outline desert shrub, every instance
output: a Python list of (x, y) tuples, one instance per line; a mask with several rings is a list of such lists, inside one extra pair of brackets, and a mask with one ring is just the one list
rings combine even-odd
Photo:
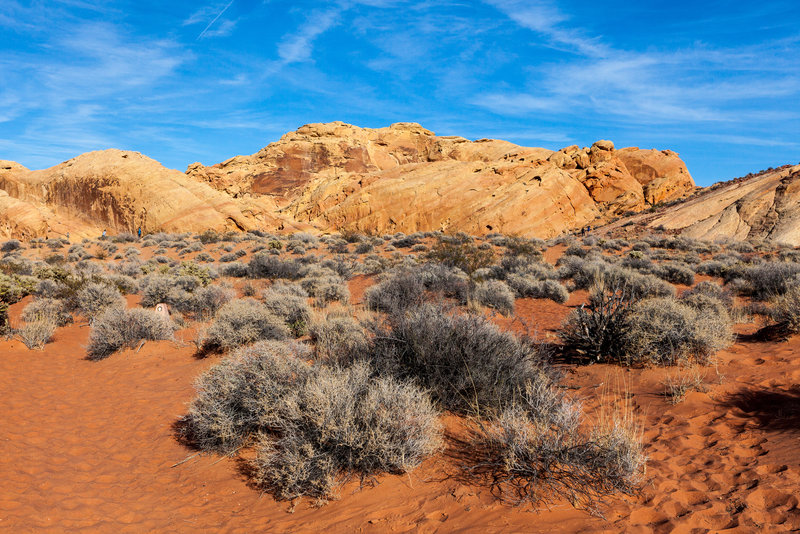
[(191, 298), (191, 293), (197, 289), (199, 285), (197, 278), (189, 276), (179, 276), (156, 274), (150, 274), (143, 278), (139, 282), (139, 289), (142, 296), (141, 303), (141, 307), (152, 307), (160, 303), (166, 303), (171, 307), (178, 309), (186, 309), (190, 304)]
[(374, 246), (369, 242), (364, 242), (357, 244), (354, 250), (355, 254), (366, 254), (370, 253), (374, 250)]
[(315, 304), (319, 307), (325, 307), (329, 303), (333, 301), (339, 301), (344, 304), (349, 303), (350, 293), (348, 287), (342, 278), (335, 272), (325, 267), (311, 266), (303, 269), (305, 275), (300, 282), (301, 287), (312, 297), (315, 299)]
[(82, 287), (76, 294), (76, 310), (91, 322), (108, 307), (125, 307), (125, 301), (117, 288), (114, 286), (102, 283), (89, 282)]
[[(195, 256), (194, 260), (199, 262), (208, 263), (214, 262), (214, 258), (209, 254), (205, 252), (201, 252), (201, 253)], [(246, 276), (246, 268), (247, 267), (242, 264), (245, 270), (245, 274), (241, 276)]]
[(628, 327), (626, 319), (630, 309), (640, 298), (635, 290), (624, 278), (600, 278), (591, 289), (588, 303), (572, 311), (560, 329), (559, 334), (566, 350), (577, 354), (592, 361), (620, 361), (624, 356), (624, 337)]
[(52, 338), (55, 332), (57, 326), (55, 320), (50, 317), (42, 317), (26, 323), (16, 332), (22, 342), (30, 349), (42, 349)]
[(369, 368), (363, 364), (344, 369), (316, 366), (315, 371), (286, 405), (285, 417), (276, 435), (261, 434), (254, 463), (257, 483), (282, 500), (308, 496), (322, 500), (334, 495), (336, 486), (351, 478), (367, 480), (380, 473), (404, 473), (413, 469), (441, 446), (441, 428), (435, 411), (427, 395), (412, 384), (400, 382), (391, 377), (372, 378)]
[(423, 282), (419, 276), (409, 271), (402, 271), (391, 275), (385, 279), (367, 289), (364, 296), (365, 303), (368, 309), (390, 313), (422, 303), (425, 289)]
[(0, 252), (7, 253), (17, 250), (21, 249), (22, 245), (20, 241), (16, 239), (11, 239), (4, 242), (0, 247)]
[(349, 316), (343, 315), (329, 315), (322, 321), (316, 322), (311, 325), (309, 332), (314, 345), (315, 357), (320, 360), (339, 365), (345, 365), (365, 357), (370, 346), (366, 331), (356, 320)]
[(235, 453), (249, 438), (251, 434), (261, 429), (274, 430), (281, 424), (282, 417), (279, 412), (281, 402), (289, 397), (306, 380), (312, 369), (304, 360), (307, 356), (307, 350), (298, 345), (272, 341), (262, 341), (253, 345), (241, 348), (203, 373), (195, 383), (197, 394), (190, 406), (185, 420), (190, 440), (201, 450), (229, 454)]
[(382, 472), (400, 473), (410, 470), (440, 447), (441, 429), (428, 396), (416, 387), (390, 378), (374, 378), (368, 366), (359, 364), (346, 368), (307, 364), (304, 350), (297, 345), (273, 342), (261, 342), (238, 351), (204, 373), (196, 383), (197, 393), (185, 418), (187, 436), (201, 450), (232, 454), (244, 446), (255, 444), (254, 478), (256, 483), (282, 500), (308, 496), (322, 499), (331, 496), (337, 484), (351, 477), (368, 478)]
[(613, 286), (625, 286), (628, 294), (637, 298), (641, 298), (661, 296), (675, 296), (675, 287), (651, 274), (644, 274), (610, 264), (604, 261), (594, 260), (582, 260), (578, 258), (565, 260), (559, 269), (559, 278), (572, 278), (575, 289), (589, 288), (602, 281), (603, 284)]
[(28, 323), (38, 321), (43, 321), (50, 320), (57, 326), (64, 326), (73, 322), (73, 317), (63, 300), (44, 297), (35, 299), (24, 308), (21, 315), (22, 320)]
[(311, 319), (311, 310), (306, 300), (308, 295), (300, 286), (277, 284), (262, 293), (262, 300), (266, 308), (275, 315), (283, 319), (295, 337), (299, 337), (305, 334)]
[(407, 271), (413, 276), (418, 276), (425, 289), (441, 297), (454, 298), (459, 304), (466, 304), (469, 295), (470, 285), (470, 279), (464, 272), (457, 268), (434, 263), (427, 263)]
[(236, 292), (230, 287), (218, 285), (210, 285), (208, 286), (199, 288), (189, 295), (187, 299), (178, 303), (175, 307), (178, 311), (191, 314), (198, 319), (203, 319), (215, 316), (220, 309), (227, 303), (235, 298)]
[(228, 350), (262, 340), (278, 340), (286, 338), (289, 333), (284, 321), (272, 313), (261, 303), (249, 298), (230, 301), (221, 307), (211, 325), (206, 332), (203, 342), (204, 350)]
[(800, 264), (781, 262), (767, 262), (760, 265), (748, 268), (743, 275), (748, 284), (740, 289), (756, 300), (766, 300), (784, 294), (787, 290), (794, 282), (800, 274)]
[(231, 277), (236, 277), (240, 278), (248, 276), (250, 272), (249, 266), (240, 262), (231, 262), (224, 265), (220, 266), (220, 272), (222, 276)]
[(554, 280), (542, 280), (527, 274), (520, 274), (512, 273), (506, 279), (506, 283), (515, 292), (518, 297), (539, 298), (546, 298), (561, 304), (565, 303), (569, 297), (569, 292), (563, 285)]
[(698, 283), (692, 288), (681, 295), (681, 300), (686, 300), (696, 295), (702, 295), (714, 298), (722, 302), (729, 310), (733, 308), (734, 304), (734, 299), (730, 292), (717, 283), (709, 281), (704, 281)]
[(528, 387), (515, 404), (488, 422), (472, 425), (469, 440), (470, 459), (462, 464), (467, 474), (479, 482), (488, 482), (502, 500), (514, 505), (548, 503), (565, 496), (574, 506), (594, 511), (602, 497), (618, 492), (633, 494), (640, 482), (646, 458), (642, 451), (638, 426), (618, 415), (604, 424), (595, 425), (588, 433), (581, 430), (580, 405), (565, 398), (550, 386), (540, 387)]
[(262, 252), (254, 255), (248, 263), (248, 272), (250, 277), (255, 278), (267, 278), (274, 279), (278, 278), (289, 279), (298, 279), (302, 264), (293, 260), (282, 260), (277, 257), (267, 253)]
[(204, 244), (208, 244), (215, 243), (221, 240), (220, 234), (214, 230), (209, 229), (198, 235), (195, 238)]
[(228, 253), (230, 254), (225, 254), (221, 256), (220, 255), (219, 261), (223, 263), (230, 262), (237, 260), (239, 256), (238, 256), (234, 253)]
[(770, 317), (779, 325), (783, 327), (790, 333), (796, 333), (800, 332), (800, 284), (793, 284), (781, 295), (773, 298), (769, 312)]
[(139, 308), (131, 309), (109, 307), (95, 319), (90, 330), (87, 357), (91, 360), (100, 360), (106, 358), (115, 352), (124, 348), (133, 348), (138, 343), (145, 340), (167, 340), (173, 338), (173, 331), (170, 322), (154, 311)]
[(481, 282), (476, 285), (473, 295), (475, 301), (483, 305), (497, 310), (504, 315), (508, 315), (513, 313), (515, 299), (514, 294), (510, 288), (504, 282), (497, 280), (488, 280), (490, 281)]
[(695, 273), (688, 266), (673, 262), (662, 264), (653, 269), (653, 273), (660, 278), (674, 284), (691, 285), (694, 283)]
[(699, 310), (670, 298), (654, 298), (641, 301), (635, 305), (626, 319), (625, 344), (626, 352), (631, 361), (670, 365), (693, 358), (703, 363), (713, 353), (730, 345), (733, 340), (732, 322), (724, 309), (709, 307)]
[(491, 250), (480, 250), (469, 241), (464, 241), (454, 238), (449, 239), (441, 238), (425, 256), (426, 260), (443, 264), (449, 267), (455, 267), (470, 275), (478, 269), (489, 266), (493, 263), (494, 255)]
[(458, 314), (431, 304), (425, 304), (389, 316), (385, 322), (374, 322), (369, 327), (373, 338), (373, 347), (367, 355), (377, 373), (416, 381), (424, 388), (430, 391), (436, 401), (445, 408), (462, 413), (481, 413), (501, 410), (506, 405), (513, 402), (515, 391), (527, 381), (538, 380), (542, 372), (542, 356), (537, 348), (500, 329), (483, 316)]

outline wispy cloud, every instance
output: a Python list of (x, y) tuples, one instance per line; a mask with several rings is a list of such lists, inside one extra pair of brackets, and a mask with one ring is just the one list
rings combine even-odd
[(217, 21), (231, 6), (235, 0), (231, 0), (230, 2), (226, 4), (218, 14), (212, 19), (204, 29), (198, 36), (197, 39), (214, 36), (223, 35), (227, 35), (232, 28), (233, 28), (233, 24), (229, 24), (227, 27), (227, 34), (225, 31), (221, 32), (218, 29), (215, 33), (210, 31), (212, 27)]
[(295, 32), (284, 37), (278, 45), (278, 55), (284, 65), (305, 61), (311, 58), (315, 39), (335, 25), (341, 12), (340, 8), (328, 9), (330, 10), (315, 11), (310, 14), (303, 25)]

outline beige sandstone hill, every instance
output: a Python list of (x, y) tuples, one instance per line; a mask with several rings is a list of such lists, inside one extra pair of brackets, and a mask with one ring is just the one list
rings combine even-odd
[(369, 129), (338, 122), (304, 126), (250, 156), (238, 156), (207, 168), (198, 163), (189, 166), (187, 174), (237, 198), (272, 196), (284, 217), (326, 230), (349, 229), (378, 232), (443, 230), (482, 233), (493, 231), (548, 237), (628, 211), (638, 211), (656, 202), (676, 199), (694, 190), (694, 183), (680, 158), (673, 152), (628, 148), (617, 151), (611, 141), (599, 141), (589, 148), (569, 147), (556, 152), (540, 148), (528, 148), (497, 140), (470, 141), (462, 137), (439, 136), (415, 123), (398, 123), (386, 128)]
[(6, 194), (0, 198), (0, 224), (5, 226), (7, 234), (23, 236), (41, 236), (49, 230), (60, 233), (56, 228), (65, 217), (76, 219), (74, 232), (107, 228), (111, 232), (133, 231), (140, 226), (146, 231), (188, 231), (199, 232), (209, 228), (220, 230), (245, 230), (254, 228), (254, 216), (246, 216), (232, 198), (175, 170), (165, 168), (159, 163), (136, 152), (111, 149), (87, 153), (45, 170), (32, 171), (12, 162), (0, 162), (0, 187)]
[(800, 165), (788, 166), (748, 178), (731, 181), (708, 189), (678, 205), (670, 207), (647, 222), (650, 227), (663, 227), (668, 230), (677, 231), (686, 236), (703, 239), (731, 238), (741, 240), (748, 238), (762, 239), (796, 246), (800, 244)]
[(373, 130), (336, 122), (306, 125), (250, 156), (237, 156), (214, 166), (191, 164), (185, 173), (169, 169), (139, 153), (112, 149), (84, 154), (47, 170), (31, 171), (14, 162), (0, 162), (0, 235), (28, 237), (69, 232), (94, 234), (106, 227), (111, 232), (133, 231), (141, 225), (146, 232), (261, 229), (272, 230), (315, 229), (319, 231), (356, 230), (367, 232), (462, 231), (479, 234), (493, 231), (548, 237), (632, 211), (640, 211), (655, 203), (680, 198), (696, 189), (687, 169), (675, 152), (625, 148), (617, 151), (611, 141), (598, 141), (588, 148), (568, 147), (559, 151), (518, 146), (501, 140), (470, 141), (462, 137), (438, 136), (416, 123), (399, 123)]

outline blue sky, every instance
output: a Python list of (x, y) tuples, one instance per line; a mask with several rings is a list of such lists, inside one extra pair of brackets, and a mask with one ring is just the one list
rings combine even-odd
[(197, 1), (1, 0), (0, 17), (0, 159), (12, 159), (32, 168), (46, 168), (83, 152), (112, 147), (136, 150), (182, 171), (190, 162), (217, 163), (237, 154), (250, 154), (304, 123), (340, 120), (369, 128), (400, 121), (416, 121), (439, 134), (506, 139), (527, 146), (558, 148), (572, 144), (586, 146), (603, 137), (619, 146), (670, 148), (680, 153), (698, 183), (704, 185), (773, 166), (800, 162), (800, 2), (795, 0), (760, 2), (671, 2), (507, 0), (463, 1), (344, 0), (328, 2), (243, 0)]

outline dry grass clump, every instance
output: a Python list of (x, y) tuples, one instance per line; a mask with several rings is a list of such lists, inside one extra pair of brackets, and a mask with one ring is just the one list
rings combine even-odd
[(37, 298), (24, 308), (21, 315), (22, 320), (29, 323), (34, 321), (49, 320), (53, 322), (57, 327), (64, 326), (73, 322), (73, 318), (66, 304), (63, 300), (50, 298)]
[(16, 332), (21, 341), (25, 344), (28, 349), (42, 349), (47, 343), (51, 341), (57, 327), (56, 320), (52, 317), (42, 317), (26, 323), (19, 329)]
[(202, 450), (232, 454), (244, 446), (255, 444), (254, 481), (281, 499), (311, 496), (322, 500), (333, 496), (337, 485), (353, 476), (365, 481), (382, 472), (402, 473), (412, 469), (441, 446), (441, 429), (434, 409), (426, 394), (415, 386), (387, 377), (377, 379), (363, 362), (347, 368), (307, 363), (300, 347), (277, 342), (263, 342), (241, 350), (205, 372), (197, 382), (198, 395), (191, 405), (185, 420), (188, 438)]
[(473, 294), (473, 298), (482, 305), (495, 309), (504, 315), (508, 315), (514, 312), (515, 295), (504, 282), (497, 280), (489, 280), (487, 281), (478, 283), (475, 288)]
[(104, 359), (122, 348), (132, 348), (141, 341), (148, 340), (168, 340), (173, 338), (172, 325), (159, 314), (153, 311), (145, 309), (129, 309), (109, 307), (93, 321), (89, 337), (87, 356), (89, 360), (99, 360)]
[(691, 367), (666, 376), (663, 382), (664, 388), (664, 396), (673, 405), (681, 403), (690, 391), (706, 392), (706, 387), (704, 377), (697, 367)]
[(221, 350), (226, 351), (262, 340), (277, 340), (284, 339), (289, 336), (289, 331), (284, 321), (266, 308), (262, 303), (250, 298), (245, 298), (231, 301), (222, 306), (211, 325), (206, 331), (202, 343), (203, 350)]
[(732, 321), (725, 310), (709, 306), (697, 309), (670, 298), (652, 298), (637, 303), (626, 318), (625, 345), (627, 356), (631, 361), (652, 363), (660, 365), (671, 365), (691, 359), (704, 363), (713, 353), (730, 345), (733, 341)]
[(515, 504), (550, 502), (564, 496), (576, 507), (595, 510), (599, 498), (618, 492), (633, 494), (640, 482), (645, 459), (637, 426), (627, 417), (617, 417), (594, 426), (588, 434), (582, 430), (581, 405), (566, 398), (548, 383), (527, 384), (514, 403), (488, 422), (473, 424), (468, 440), (469, 458), (462, 464), (469, 476), (491, 486), (504, 501)]

